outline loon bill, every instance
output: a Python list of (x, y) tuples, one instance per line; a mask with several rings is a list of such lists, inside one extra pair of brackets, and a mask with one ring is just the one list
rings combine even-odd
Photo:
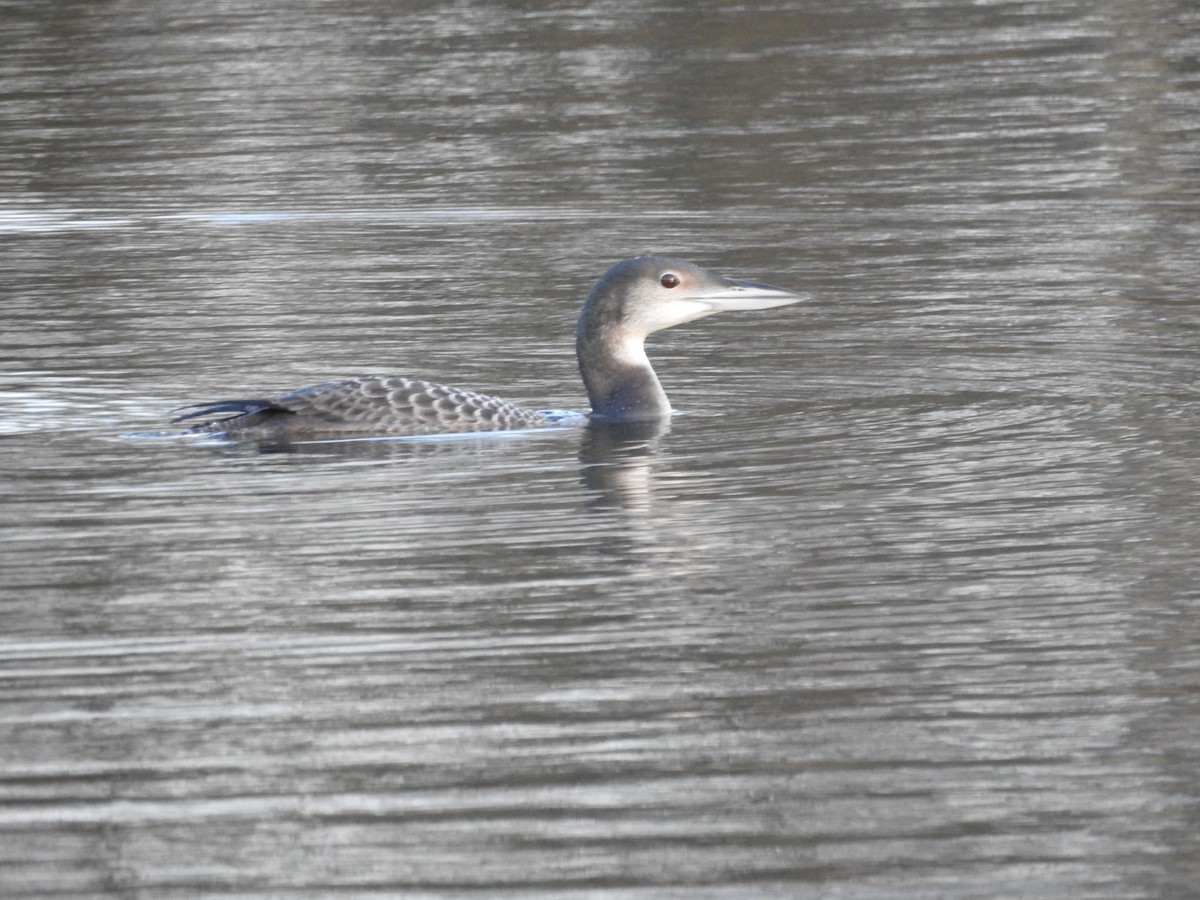
[[(613, 265), (588, 293), (579, 318), (576, 337), (577, 362), (589, 397), (592, 419), (608, 422), (631, 422), (661, 419), (671, 414), (670, 404), (646, 354), (643, 343), (650, 333), (724, 311), (765, 309), (804, 301), (808, 296), (754, 281), (728, 279), (680, 259), (647, 256), (624, 260)], [(550, 415), (500, 398), (450, 386), (396, 376), (364, 376), (306, 387), (271, 398), (226, 400), (193, 406), (172, 422), (199, 420), (188, 431), (221, 435), (231, 439), (310, 439), (378, 435), (410, 435), (537, 428), (553, 424)]]

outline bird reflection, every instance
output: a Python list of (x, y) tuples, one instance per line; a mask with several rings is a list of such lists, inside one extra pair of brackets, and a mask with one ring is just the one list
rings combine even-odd
[(587, 427), (580, 446), (581, 482), (590, 493), (589, 506), (595, 509), (620, 509), (635, 512), (647, 512), (650, 506), (653, 460), (658, 451), (661, 438), (669, 431), (669, 419), (640, 422), (616, 423), (591, 422)]

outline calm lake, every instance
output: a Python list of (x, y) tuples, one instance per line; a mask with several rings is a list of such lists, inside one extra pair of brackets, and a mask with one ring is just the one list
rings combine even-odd
[[(1200, 876), (1200, 8), (1190, 0), (675, 2), (60, 2), (14, 0), (0, 6), (0, 896), (53, 897), (1121, 898), (1193, 897)], [(678, 414), (662, 429), (567, 428), (499, 435), (262, 446), (180, 438), (168, 424), (174, 408), (374, 372), (426, 377), (546, 408), (584, 408), (572, 339), (582, 297), (613, 261), (651, 251), (814, 295), (800, 305), (702, 320), (653, 337), (648, 350)]]

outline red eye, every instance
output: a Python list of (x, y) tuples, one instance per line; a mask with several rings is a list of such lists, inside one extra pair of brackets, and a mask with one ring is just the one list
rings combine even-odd
[(669, 272), (662, 275), (660, 279), (660, 284), (665, 288), (674, 288), (680, 284), (680, 280), (678, 276)]

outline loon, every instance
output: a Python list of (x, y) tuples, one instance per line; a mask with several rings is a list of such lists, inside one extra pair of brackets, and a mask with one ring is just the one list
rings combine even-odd
[[(577, 325), (576, 346), (579, 367), (590, 402), (592, 420), (613, 423), (642, 422), (663, 419), (671, 414), (670, 403), (646, 355), (643, 342), (650, 333), (724, 311), (766, 309), (807, 300), (806, 295), (754, 281), (728, 279), (684, 260), (645, 255), (617, 262), (593, 287), (585, 300)], [(273, 398), (225, 400), (182, 408), (174, 423), (198, 419), (187, 431), (224, 436), (229, 439), (294, 440), (363, 436), (412, 435), (539, 428), (554, 424), (557, 416), (492, 396), (407, 377), (372, 375), (308, 386)]]

